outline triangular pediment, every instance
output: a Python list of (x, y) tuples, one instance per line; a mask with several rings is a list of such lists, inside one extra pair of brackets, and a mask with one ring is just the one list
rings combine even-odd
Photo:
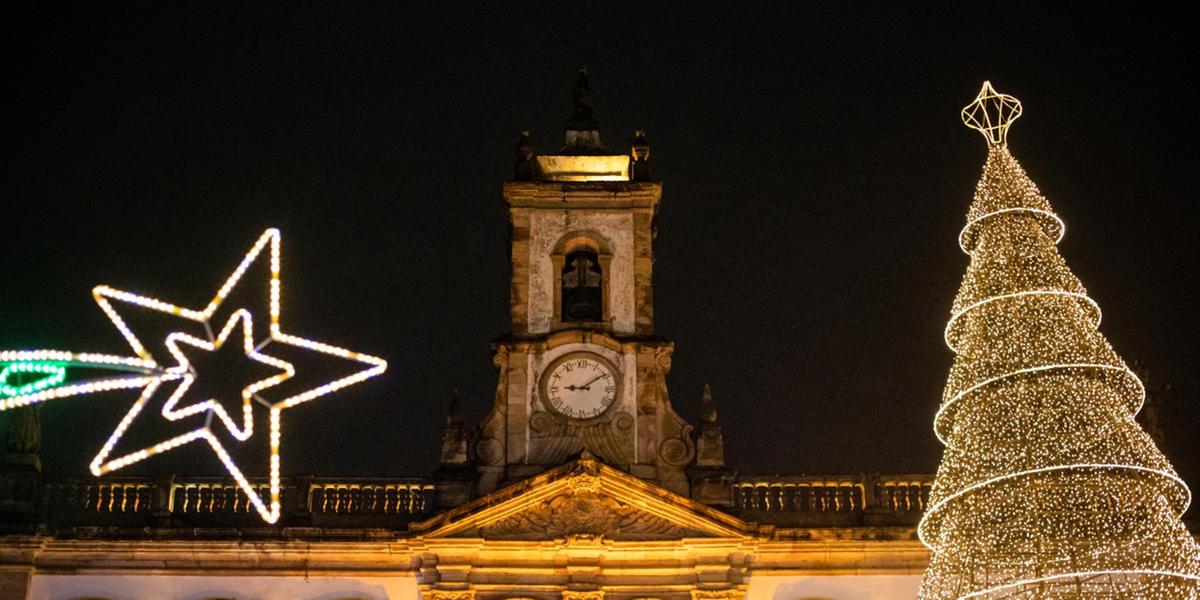
[(753, 530), (752, 525), (593, 460), (584, 459), (554, 469), (500, 490), (425, 521), (411, 525), (411, 532), (425, 538), (479, 538), (491, 540), (550, 540), (581, 536), (594, 536), (617, 541), (647, 541), (715, 537), (724, 538), (745, 536)]

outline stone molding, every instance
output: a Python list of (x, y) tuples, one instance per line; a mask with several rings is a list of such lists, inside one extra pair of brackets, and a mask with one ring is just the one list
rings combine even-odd
[(743, 600), (745, 597), (745, 590), (725, 589), (723, 590), (691, 590), (691, 596), (692, 600)]
[(568, 590), (562, 592), (562, 600), (604, 600), (605, 596), (605, 592), (600, 590), (586, 591), (572, 591)]
[(476, 594), (474, 590), (468, 589), (466, 590), (432, 590), (428, 591), (429, 600), (475, 600)]

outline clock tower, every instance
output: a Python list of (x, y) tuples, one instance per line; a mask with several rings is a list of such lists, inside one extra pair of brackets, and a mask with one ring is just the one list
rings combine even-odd
[(472, 436), (471, 455), (478, 472), (478, 493), (482, 494), (585, 454), (686, 496), (689, 488), (685, 471), (696, 453), (690, 427), (671, 407), (666, 380), (674, 344), (654, 333), (652, 281), (655, 216), (661, 197), (661, 183), (650, 180), (648, 143), (638, 131), (628, 153), (605, 149), (592, 113), (590, 89), (585, 68), (581, 68), (573, 94), (574, 112), (566, 124), (563, 148), (552, 154), (536, 154), (526, 131), (518, 141), (514, 178), (502, 187), (511, 225), (511, 332), (494, 342), (494, 362), (499, 374), (493, 409)]

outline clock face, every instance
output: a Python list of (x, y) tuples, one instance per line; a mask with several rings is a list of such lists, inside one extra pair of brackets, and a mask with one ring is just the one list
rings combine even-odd
[(616, 371), (609, 362), (593, 354), (580, 352), (568, 354), (554, 361), (543, 374), (541, 384), (544, 399), (550, 408), (561, 415), (575, 419), (589, 419), (601, 415), (613, 405), (617, 397), (618, 383)]

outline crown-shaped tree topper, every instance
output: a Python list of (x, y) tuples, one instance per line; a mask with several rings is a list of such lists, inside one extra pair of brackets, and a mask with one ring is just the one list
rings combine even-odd
[(985, 81), (977, 97), (973, 102), (962, 109), (961, 114), (964, 124), (979, 131), (987, 138), (990, 145), (1005, 145), (1008, 127), (1023, 113), (1020, 101), (1013, 96), (997, 92), (992, 86), (989, 81)]

